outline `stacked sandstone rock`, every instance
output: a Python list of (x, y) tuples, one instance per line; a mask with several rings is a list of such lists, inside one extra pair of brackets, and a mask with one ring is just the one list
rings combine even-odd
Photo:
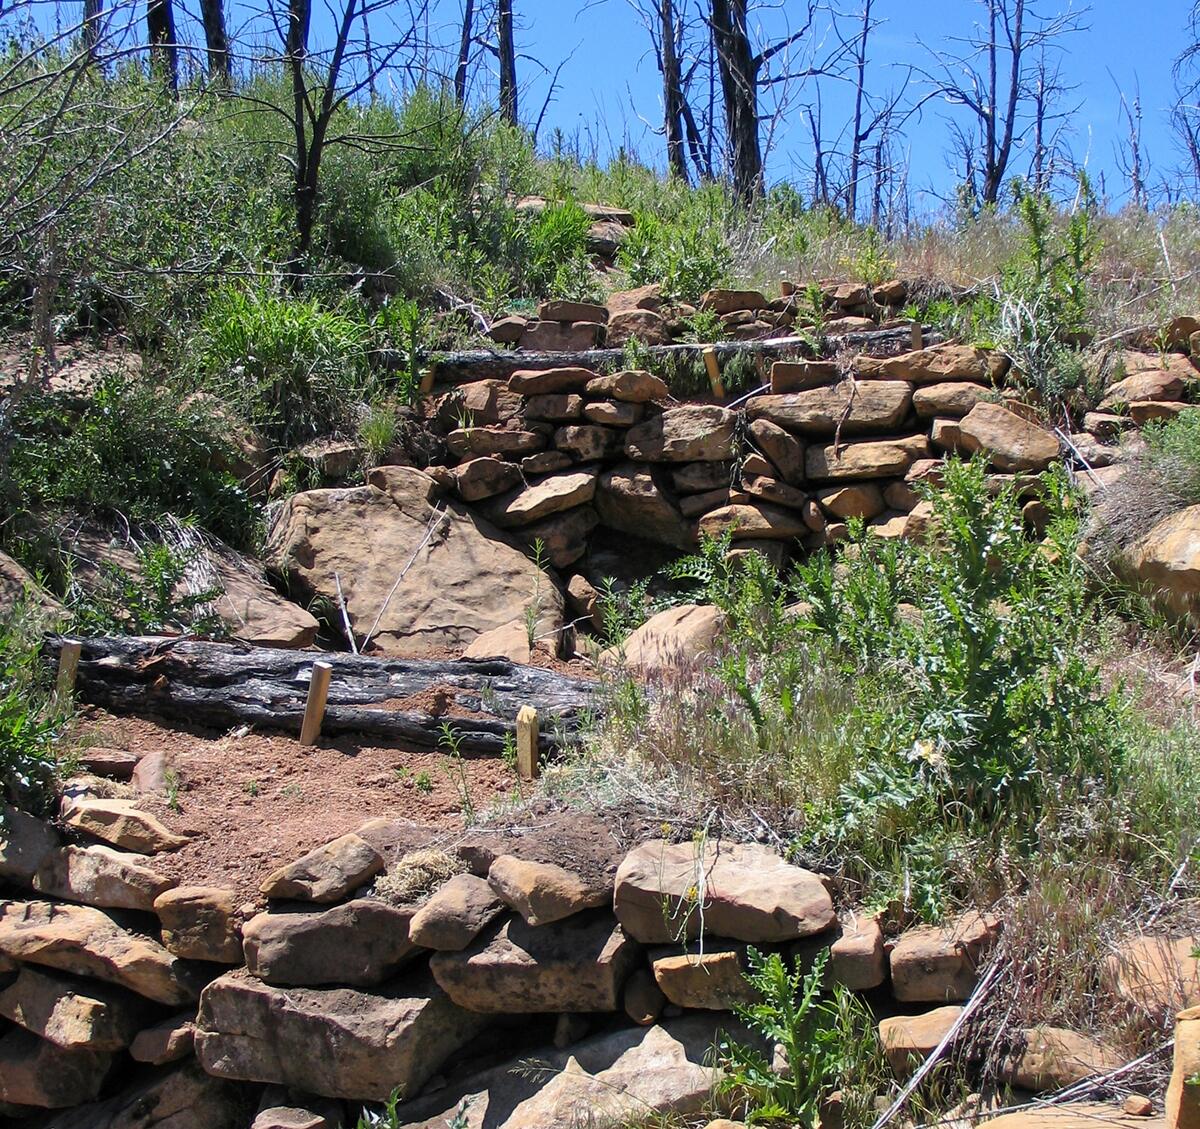
[(1007, 365), (1002, 356), (967, 346), (944, 345), (883, 359), (860, 357), (848, 373), (829, 361), (776, 362), (771, 369), (771, 393), (754, 397), (739, 411), (712, 404), (671, 405), (665, 383), (646, 372), (628, 371), (602, 376), (581, 367), (518, 371), (508, 381), (488, 380), (462, 386), (444, 398), (439, 418), (456, 423), (447, 436), (448, 449), (462, 461), (451, 470), (431, 469), (443, 485), (529, 545), (540, 539), (555, 566), (566, 569), (585, 555), (590, 531), (599, 525), (680, 548), (694, 546), (699, 535), (732, 531), (736, 547), (760, 549), (780, 562), (790, 542), (810, 549), (842, 536), (847, 518), (864, 517), (882, 537), (919, 533), (926, 519), (913, 484), (935, 474), (945, 453), (987, 450), (996, 474), (1014, 476), (1044, 470), (1060, 453), (1056, 436), (1004, 401), (999, 386)]
[[(78, 840), (67, 844), (51, 826), (9, 809), (0, 848), (0, 874), (17, 894), (0, 905), (0, 1099), (7, 1113), (92, 1103), (115, 1085), (124, 1089), (85, 1109), (88, 1125), (123, 1126), (134, 1109), (204, 1110), (173, 1125), (244, 1126), (258, 1106), (258, 1129), (288, 1123), (277, 1108), (294, 1100), (379, 1101), (403, 1087), (402, 1124), (440, 1123), (471, 1096), (474, 1124), (552, 1125), (582, 1106), (616, 1115), (644, 1109), (696, 1111), (713, 1082), (704, 1057), (718, 1028), (729, 1028), (728, 1008), (751, 999), (744, 977), (750, 945), (806, 968), (827, 949), (826, 982), (890, 997), (903, 1014), (880, 1023), (883, 1043), (900, 1076), (950, 1032), (998, 933), (995, 919), (974, 912), (939, 927), (917, 927), (886, 943), (878, 922), (867, 914), (837, 913), (822, 879), (757, 845), (650, 840), (628, 852), (596, 853), (597, 829), (581, 827), (575, 843), (535, 834), (479, 831), (440, 856), (453, 876), (411, 904), (398, 898), (394, 879), (428, 851), (428, 830), (377, 818), (276, 870), (261, 885), (269, 908), (238, 907), (230, 890), (175, 886), (154, 874), (152, 853), (176, 848), (177, 838), (132, 803), (85, 797), (68, 800), (62, 816)], [(1123, 946), (1110, 972), (1131, 1003), (1163, 1013), (1200, 1002), (1191, 938), (1150, 944), (1141, 937)], [(1077, 1033), (1039, 1026), (1013, 1051), (1011, 1080), (1030, 1089), (1054, 1088), (1114, 1064), (1111, 1050)], [(515, 1079), (507, 1065), (419, 1096), (440, 1071), (496, 1047), (482, 1036), (539, 1020), (557, 1048), (538, 1055), (564, 1069), (551, 1077)], [(563, 865), (591, 849), (590, 862)]]
[[(667, 304), (657, 284), (612, 294), (603, 304), (547, 300), (539, 305), (536, 319), (514, 314), (498, 320), (488, 333), (495, 342), (529, 351), (584, 351), (600, 347), (621, 348), (634, 337), (643, 345), (667, 345), (689, 332), (686, 319), (701, 309), (718, 317), (724, 340), (749, 341), (788, 335), (797, 329), (815, 329), (807, 300), (788, 285), (785, 296), (769, 300), (761, 291), (720, 289), (706, 291), (697, 307), (682, 303)], [(822, 285), (823, 333), (848, 333), (873, 330), (895, 318), (909, 291), (903, 281), (891, 281), (872, 288), (859, 284), (829, 283)]]

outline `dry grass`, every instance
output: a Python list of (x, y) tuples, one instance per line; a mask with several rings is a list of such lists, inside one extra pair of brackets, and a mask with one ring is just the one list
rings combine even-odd
[(459, 857), (437, 849), (422, 849), (407, 853), (382, 876), (376, 879), (374, 888), (377, 895), (393, 905), (411, 905), (424, 899), (451, 878), (467, 869), (466, 865)]

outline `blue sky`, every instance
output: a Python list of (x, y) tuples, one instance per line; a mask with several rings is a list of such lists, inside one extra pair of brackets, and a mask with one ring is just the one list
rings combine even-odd
[[(624, 144), (653, 164), (663, 165), (663, 143), (654, 133), (661, 119), (660, 81), (645, 32), (629, 0), (516, 0), (522, 119), (530, 125), (542, 109), (550, 83), (548, 72), (563, 64), (538, 137), (544, 149), (556, 130), (603, 161)], [(1143, 139), (1151, 188), (1174, 183), (1180, 154), (1167, 120), (1174, 98), (1172, 65), (1186, 40), (1187, 19), (1193, 0), (1096, 0), (1081, 17), (1087, 27), (1062, 40), (1063, 80), (1075, 87), (1066, 100), (1078, 105), (1068, 142), (1075, 157), (1086, 161), (1096, 186), (1103, 186), (1110, 204), (1120, 205), (1126, 190), (1115, 152), (1126, 131), (1120, 115), (1120, 91), (1141, 96)], [(930, 49), (953, 47), (953, 38), (966, 36), (985, 10), (979, 0), (873, 0), (882, 25), (872, 36), (868, 87), (881, 90), (899, 83), (907, 68), (931, 64)], [(812, 101), (819, 86), (826, 124), (832, 128), (850, 119), (850, 88), (833, 80), (813, 80), (793, 91), (787, 112), (781, 115), (767, 163), (769, 180), (792, 180), (807, 189), (812, 147), (804, 105)], [(918, 211), (933, 211), (952, 189), (957, 178), (948, 158), (948, 120), (961, 113), (935, 99), (905, 125), (901, 142), (910, 160), (910, 186)], [(428, 0), (428, 36), (446, 48), (431, 64), (447, 73), (457, 40), (463, 0)], [(262, 5), (282, 0), (229, 0), (231, 30), (243, 32), (239, 44), (245, 57), (258, 54), (253, 42), (263, 34)], [(798, 0), (760, 0), (756, 20), (767, 39), (794, 25), (804, 5)], [(400, 25), (418, 0), (393, 0), (386, 14), (375, 15), (371, 31), (376, 45), (387, 42), (391, 25)], [(329, 39), (334, 12), (340, 13), (344, 0), (314, 0), (312, 47)], [(471, 91), (481, 102), (495, 104), (494, 59), (484, 54)], [(196, 0), (176, 0), (181, 38), (197, 43)], [(77, 20), (81, 5), (70, 0), (32, 0), (55, 13), (53, 22)], [(1073, 0), (1030, 0), (1037, 12), (1052, 13), (1069, 8)], [(808, 41), (817, 46), (827, 42), (827, 18), (818, 17)], [(852, 14), (862, 0), (821, 0)], [(141, 6), (138, 0), (108, 0), (128, 4), (139, 34)], [(908, 88), (911, 101), (930, 89), (918, 76)], [(1024, 172), (1029, 156), (1017, 152), (1012, 171)], [(491, 10), (490, 0), (476, 0), (476, 9)], [(258, 24), (258, 34), (247, 30), (247, 21)], [(703, 0), (675, 0), (694, 7)]]
[[(603, 154), (628, 139), (641, 151), (661, 162), (661, 142), (646, 123), (657, 126), (660, 113), (659, 77), (642, 28), (626, 0), (601, 0), (587, 5), (556, 0), (515, 0), (520, 23), (519, 48), (553, 67), (570, 54), (559, 76), (559, 89), (546, 114), (540, 137), (547, 139), (554, 128), (598, 142)], [(1124, 191), (1113, 148), (1122, 134), (1118, 87), (1130, 97), (1139, 88), (1143, 113), (1143, 142), (1149, 158), (1151, 178), (1166, 179), (1178, 156), (1166, 119), (1173, 97), (1172, 62), (1183, 44), (1190, 0), (1098, 0), (1084, 18), (1089, 28), (1064, 39), (1063, 70), (1065, 80), (1078, 87), (1068, 100), (1079, 105), (1070, 139), (1073, 152), (1103, 179), (1112, 198)], [(876, 11), (887, 22), (874, 34), (870, 80), (884, 87), (898, 82), (908, 64), (929, 62), (928, 48), (947, 46), (949, 37), (966, 35), (983, 10), (976, 0), (876, 0)], [(953, 180), (946, 161), (948, 107), (934, 102), (904, 130), (911, 153), (913, 188), (945, 191)], [(809, 126), (795, 107), (786, 117), (769, 160), (769, 173), (778, 180), (802, 172), (810, 158)], [(548, 81), (531, 62), (524, 62), (521, 77), (527, 84), (523, 112), (534, 116), (544, 100)], [(848, 88), (831, 81), (822, 85), (825, 121), (849, 116)], [(1041, 11), (1060, 11), (1066, 4), (1038, 3)], [(791, 0), (783, 0), (784, 16), (800, 7)], [(781, 14), (768, 12), (762, 18), (779, 26)], [(855, 10), (858, 0), (843, 0), (843, 9)], [(913, 94), (927, 89), (914, 80)]]

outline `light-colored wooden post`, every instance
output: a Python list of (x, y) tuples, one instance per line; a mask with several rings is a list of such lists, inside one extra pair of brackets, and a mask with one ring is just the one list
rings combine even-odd
[(538, 748), (539, 734), (537, 709), (527, 705), (519, 709), (516, 721), (517, 759), (518, 774), (523, 781), (532, 781), (537, 777), (539, 769), (539, 752)]
[(722, 380), (716, 350), (710, 346), (704, 349), (702, 354), (707, 373), (714, 396), (718, 398), (724, 398), (726, 394)]
[(71, 698), (74, 692), (81, 652), (81, 642), (71, 639), (63, 639), (61, 646), (58, 666), (55, 695), (61, 701), (65, 701)]
[(915, 351), (924, 349), (923, 328), (920, 322), (914, 322), (911, 327), (912, 341), (912, 349)]
[(789, 280), (785, 277), (781, 276), (780, 285), (780, 294), (782, 298), (790, 298), (795, 292), (795, 288), (794, 283)]
[(313, 665), (299, 743), (304, 746), (314, 745), (320, 735), (332, 673), (332, 664), (322, 661), (316, 661)]
[(419, 390), (422, 395), (428, 395), (432, 390), (435, 379), (435, 368), (431, 366), (422, 372)]

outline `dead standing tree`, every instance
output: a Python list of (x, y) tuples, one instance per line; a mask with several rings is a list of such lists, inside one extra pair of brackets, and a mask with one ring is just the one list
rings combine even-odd
[(1082, 18), (1087, 9), (1061, 11), (1051, 15), (1041, 15), (1030, 0), (978, 0), (984, 9), (984, 18), (967, 38), (954, 40), (961, 45), (958, 55), (948, 51), (930, 51), (937, 65), (934, 71), (922, 71), (932, 89), (916, 108), (937, 97), (966, 112), (968, 124), (955, 123), (952, 128), (961, 154), (970, 154), (970, 177), (978, 173), (978, 199), (982, 205), (996, 204), (1009, 169), (1015, 146), (1022, 140), (1029, 125), (1037, 64), (1047, 51), (1061, 48), (1061, 38), (1083, 28)]
[[(250, 90), (239, 92), (239, 98), (285, 117), (292, 140), (286, 157), (293, 171), (294, 238), (292, 255), (285, 268), (292, 289), (302, 289), (320, 202), (320, 177), (324, 155), (330, 146), (405, 145), (404, 138), (359, 133), (347, 107), (404, 53), (418, 54), (420, 46), (419, 23), (415, 19), (395, 33), (387, 47), (372, 48), (367, 26), (370, 16), (392, 8), (391, 0), (343, 0), (340, 10), (330, 8), (335, 19), (333, 43), (319, 50), (310, 48), (311, 0), (287, 0), (286, 9), (273, 8), (268, 12), (282, 40), (282, 55), (269, 58), (266, 62), (281, 63), (289, 84), (290, 101), (280, 102), (260, 98)], [(334, 124), (340, 112), (347, 112), (347, 121), (335, 133)]]

